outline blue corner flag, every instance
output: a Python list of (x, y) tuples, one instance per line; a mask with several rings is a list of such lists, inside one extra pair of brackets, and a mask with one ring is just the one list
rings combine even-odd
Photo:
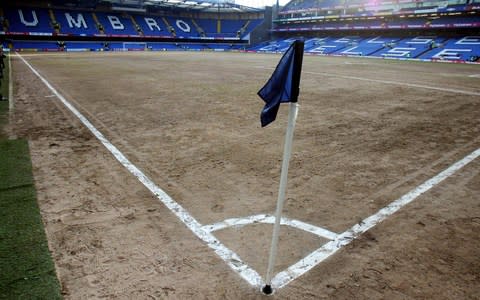
[(261, 124), (263, 128), (275, 120), (281, 102), (297, 102), (299, 91), (300, 76), (301, 72), (304, 47), (304, 42), (299, 40), (295, 40), (284, 54), (268, 82), (264, 86), (258, 93), (259, 97), (263, 99), (266, 103), (266, 104), (261, 113)]

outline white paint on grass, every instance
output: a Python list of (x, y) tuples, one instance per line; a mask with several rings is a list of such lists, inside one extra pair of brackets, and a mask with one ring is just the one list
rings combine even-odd
[(417, 88), (434, 90), (452, 93), (463, 94), (467, 95), (480, 96), (480, 92), (469, 91), (465, 90), (449, 88), (444, 88), (440, 87), (430, 86), (420, 84), (400, 82), (396, 81), (375, 79), (360, 77), (327, 73), (317, 72), (303, 71), (303, 73), (315, 75), (320, 75), (328, 77), (334, 77), (352, 80), (356, 80), (363, 81), (380, 83), (410, 87)]
[(344, 64), (349, 65), (367, 65), (367, 63), (365, 62), (357, 62), (345, 61)]
[[(260, 214), (258, 215), (250, 216), (242, 218), (235, 218), (227, 219), (221, 222), (213, 224), (203, 226), (204, 230), (211, 232), (224, 229), (231, 227), (242, 227), (247, 225), (256, 224), (275, 224), (275, 216), (267, 214)], [(293, 220), (282, 216), (280, 224), (299, 229), (313, 234), (326, 239), (333, 240), (337, 238), (337, 234), (326, 229), (297, 220)]]
[(8, 72), (9, 80), (9, 85), (8, 89), (9, 89), (8, 95), (9, 107), (9, 111), (13, 111), (14, 107), (13, 90), (13, 84), (12, 73), (11, 58), (11, 54), (8, 55), (8, 60), (9, 74)]
[[(303, 70), (302, 73), (306, 74), (319, 75), (327, 77), (333, 77), (352, 80), (356, 80), (369, 82), (373, 82), (387, 84), (403, 86), (415, 88), (427, 89), (440, 91), (452, 93), (462, 94), (474, 96), (480, 96), (480, 92), (470, 91), (459, 89), (438, 87), (419, 84), (402, 82), (395, 81), (389, 80), (373, 79), (369, 78), (344, 75), (322, 72), (315, 72), (307, 71)], [(275, 69), (270, 67), (259, 67), (257, 68), (271, 69)]]
[(290, 267), (286, 270), (279, 273), (272, 279), (272, 287), (280, 288), (302, 275), (329, 257), (348, 244), (360, 235), (384, 220), (415, 199), (455, 173), (457, 171), (480, 156), (480, 148), (479, 148), (430, 179), (423, 183), (387, 206), (381, 209), (375, 214), (365, 219), (338, 236), (337, 238), (327, 243), (309, 255)]
[(201, 224), (182, 207), (176, 202), (165, 192), (161, 189), (139, 169), (125, 157), (123, 153), (110, 142), (101, 132), (97, 130), (91, 122), (85, 117), (52, 86), (43, 76), (24, 59), (18, 52), (17, 55), (31, 70), (57, 97), (93, 134), (111, 153), (119, 162), (147, 188), (178, 218), (199, 238), (202, 240), (236, 272), (251, 285), (259, 287), (263, 285), (263, 281), (259, 274), (245, 263), (241, 259), (236, 253), (226, 247), (209, 232), (203, 229)]
[(480, 74), (471, 74), (473, 75), (468, 75), (468, 77), (473, 78), (480, 78)]

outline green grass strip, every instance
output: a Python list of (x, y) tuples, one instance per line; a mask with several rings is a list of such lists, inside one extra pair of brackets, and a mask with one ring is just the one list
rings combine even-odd
[[(62, 299), (60, 288), (51, 256), (49, 251), (46, 237), (36, 197), (28, 144), (26, 140), (8, 140), (0, 136), (0, 299)], [(0, 127), (0, 132), (7, 119), (8, 101), (0, 101)], [(4, 83), (8, 87), (8, 83), (2, 82), (2, 96), (4, 92)]]

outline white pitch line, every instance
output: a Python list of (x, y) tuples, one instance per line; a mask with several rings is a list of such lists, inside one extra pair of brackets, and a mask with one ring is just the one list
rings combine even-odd
[[(242, 227), (248, 225), (257, 223), (268, 224), (275, 224), (275, 216), (266, 214), (257, 215), (241, 218), (235, 218), (227, 219), (223, 221), (214, 224), (204, 225), (203, 229), (209, 232), (213, 232), (219, 230), (225, 229), (231, 227)], [(338, 234), (335, 233), (323, 228), (310, 224), (297, 220), (293, 220), (282, 216), (281, 221), (281, 225), (292, 227), (305, 231), (326, 239), (333, 240), (337, 238)]]
[(176, 202), (165, 192), (160, 188), (138, 168), (126, 158), (122, 152), (117, 148), (99, 131), (94, 126), (89, 120), (85, 117), (69, 102), (35, 69), (17, 52), (17, 55), (31, 70), (57, 97), (93, 134), (111, 153), (118, 161), (148, 189), (178, 218), (199, 238), (203, 241), (237, 273), (252, 286), (260, 287), (264, 284), (263, 280), (257, 272), (242, 261), (240, 257), (234, 252), (225, 246), (209, 232), (203, 229), (201, 224), (180, 205)]
[(65, 57), (66, 53), (67, 52), (56, 52), (52, 53), (43, 53), (27, 54), (23, 54), (22, 57), (38, 57), (36, 56), (42, 57), (53, 56), (57, 56), (57, 57), (62, 55), (62, 53)]
[(278, 289), (288, 284), (288, 283), (302, 275), (335, 253), (343, 247), (347, 245), (361, 234), (365, 232), (413, 201), (418, 197), (451, 176), (457, 171), (480, 156), (480, 148), (479, 148), (438, 174), (423, 183), (387, 206), (381, 209), (375, 214), (365, 219), (338, 236), (336, 239), (327, 243), (284, 271), (277, 274), (272, 280), (272, 286)]
[(13, 90), (13, 82), (12, 75), (11, 58), (11, 54), (8, 55), (8, 59), (9, 75), (8, 73), (9, 79), (9, 91), (8, 95), (9, 107), (9, 111), (13, 111), (14, 107)]
[(330, 77), (336, 77), (346, 79), (350, 79), (362, 81), (381, 83), (397, 85), (411, 87), (426, 89), (441, 91), (453, 93), (463, 94), (476, 96), (480, 96), (480, 92), (476, 92), (457, 89), (446, 88), (430, 86), (418, 84), (411, 83), (399, 82), (387, 80), (372, 79), (360, 77), (334, 74), (317, 72), (303, 71), (304, 73), (309, 74), (325, 76)]
[[(334, 77), (346, 79), (356, 80), (363, 81), (380, 83), (396, 85), (411, 87), (426, 89), (441, 91), (446, 92), (462, 94), (476, 96), (480, 96), (480, 92), (476, 92), (457, 89), (446, 88), (430, 86), (418, 84), (392, 81), (388, 80), (372, 79), (368, 78), (336, 74), (319, 72), (302, 71), (302, 73), (315, 75), (319, 75), (329, 77)], [(270, 67), (263, 67), (263, 69), (275, 69)], [(257, 68), (262, 68), (261, 66)]]

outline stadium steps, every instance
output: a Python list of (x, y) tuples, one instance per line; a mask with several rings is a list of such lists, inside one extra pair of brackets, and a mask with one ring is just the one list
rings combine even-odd
[(415, 58), (419, 58), (423, 55), (433, 50), (434, 49), (429, 48), (426, 48), (426, 49), (414, 57)]
[(205, 37), (206, 35), (205, 36), (205, 31), (198, 25), (196, 21), (192, 18), (191, 20), (197, 31), (200, 35), (201, 37)]
[(250, 24), (251, 22), (251, 20), (247, 20), (247, 22), (242, 26), (237, 34), (238, 35), (236, 36), (240, 38), (244, 33)]
[(162, 19), (167, 28), (174, 38), (175, 36), (176, 38), (176, 33), (174, 27), (170, 25), (170, 24), (167, 19), (168, 18), (162, 17)]
[(99, 22), (97, 15), (94, 13), (92, 13), (92, 17), (100, 34), (105, 34), (103, 25)]
[(379, 52), (385, 49), (385, 46), (382, 46), (381, 48), (375, 51), (373, 51), (373, 52), (368, 54), (367, 56), (371, 56), (374, 55)]
[(219, 18), (217, 21), (217, 33), (220, 34), (222, 32), (221, 29), (222, 28), (221, 21)]
[(50, 17), (52, 28), (53, 26), (54, 31), (56, 34), (60, 33), (60, 25), (57, 21), (54, 13), (52, 9), (49, 9), (48, 12)]
[(140, 36), (144, 36), (143, 30), (142, 29), (136, 21), (134, 17), (131, 15), (129, 15), (130, 20), (131, 20), (134, 27), (136, 31), (137, 31)]

